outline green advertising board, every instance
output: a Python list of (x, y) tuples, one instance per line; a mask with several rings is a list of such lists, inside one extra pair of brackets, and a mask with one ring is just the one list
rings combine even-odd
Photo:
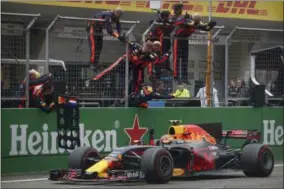
[[(283, 108), (262, 108), (258, 109), (248, 108), (182, 108), (162, 108), (148, 109), (126, 108), (82, 108), (80, 111), (80, 131), (81, 145), (94, 147), (102, 153), (108, 153), (114, 148), (129, 144), (131, 140), (138, 140), (143, 137), (145, 143), (148, 139), (148, 131), (151, 127), (155, 129), (155, 137), (158, 138), (167, 132), (169, 125), (168, 120), (181, 120), (185, 123), (190, 123), (194, 124), (201, 123), (222, 123), (224, 129), (257, 129), (263, 133), (263, 142), (269, 144), (272, 148), (278, 161), (283, 159)], [(44, 171), (55, 168), (63, 168), (67, 166), (66, 158), (70, 151), (58, 148), (57, 143), (56, 120), (56, 113), (46, 114), (36, 109), (2, 109), (2, 118), (1, 122), (2, 128), (2, 134), (1, 138), (2, 146), (2, 173), (35, 172), (40, 171)], [(244, 142), (239, 140), (230, 140), (229, 143), (232, 147), (238, 148)]]

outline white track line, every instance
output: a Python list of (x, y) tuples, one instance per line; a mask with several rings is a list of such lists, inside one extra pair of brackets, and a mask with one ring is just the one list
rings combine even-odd
[(90, 188), (95, 186), (71, 186), (73, 187), (69, 187), (69, 189), (76, 188)]
[(48, 180), (48, 178), (39, 178), (35, 179), (29, 179), (15, 180), (11, 180), (1, 181), (1, 183), (12, 183), (27, 182), (32, 182), (41, 181)]
[[(25, 182), (29, 182), (44, 181), (49, 179), (47, 178), (39, 178), (35, 179), (29, 179), (15, 180), (11, 180), (1, 181), (1, 183), (14, 183)], [(276, 164), (273, 166), (278, 167), (283, 167), (284, 165), (284, 164)], [(89, 186), (79, 186), (77, 187), (71, 187), (74, 188), (84, 188)]]

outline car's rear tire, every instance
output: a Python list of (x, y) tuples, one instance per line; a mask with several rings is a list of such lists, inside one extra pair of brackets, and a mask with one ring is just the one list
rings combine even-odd
[(174, 166), (172, 157), (168, 150), (167, 150), (163, 148), (156, 147), (154, 148), (150, 148), (145, 151), (142, 157), (141, 166), (142, 169), (145, 170), (145, 179), (147, 183), (159, 184), (163, 184), (168, 182), (171, 180)]
[(68, 157), (68, 168), (71, 169), (80, 169), (83, 171), (84, 171), (91, 166), (94, 162), (88, 159), (91, 158), (96, 158), (94, 159), (100, 158), (100, 156), (99, 152), (95, 149), (91, 147), (77, 147)]
[(256, 143), (251, 143), (253, 144), (249, 144), (244, 147), (241, 153), (241, 167), (243, 170), (244, 174), (248, 177), (266, 177), (270, 176), (274, 168), (274, 157), (272, 152), (268, 146), (262, 144)]

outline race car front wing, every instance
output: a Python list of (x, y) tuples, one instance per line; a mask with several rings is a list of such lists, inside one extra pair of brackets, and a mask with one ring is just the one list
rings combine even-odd
[(70, 169), (66, 170), (62, 169), (63, 170), (52, 170), (50, 171), (49, 180), (56, 181), (60, 181), (81, 182), (98, 182), (103, 181), (101, 182), (118, 181), (143, 181), (145, 177), (145, 174), (143, 170), (108, 170), (105, 175), (104, 177), (100, 177), (95, 173), (85, 173), (80, 169)]

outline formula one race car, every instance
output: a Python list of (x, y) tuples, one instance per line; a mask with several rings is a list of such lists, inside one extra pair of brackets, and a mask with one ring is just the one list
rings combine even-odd
[[(134, 145), (117, 148), (113, 150), (110, 154), (105, 157), (101, 157), (97, 150), (91, 147), (78, 147), (68, 156), (68, 169), (64, 170), (50, 170), (50, 180), (56, 181), (61, 180), (78, 182), (121, 181), (139, 181), (143, 180), (149, 183), (153, 183), (160, 184), (169, 182), (174, 177), (189, 177), (203, 172), (216, 171), (227, 169), (242, 170), (247, 177), (268, 177), (272, 173), (274, 166), (274, 157), (272, 152), (268, 146), (258, 143), (260, 136), (259, 132), (252, 130), (242, 130), (222, 131), (222, 125), (213, 126), (209, 124), (190, 125), (192, 124), (181, 125), (179, 120), (174, 120), (168, 130), (167, 134), (163, 136), (158, 140), (154, 141), (154, 133), (151, 129), (150, 136), (150, 145), (142, 145), (139, 140)], [(226, 138), (242, 138), (246, 139), (245, 144), (239, 149), (233, 149), (226, 145)]]

